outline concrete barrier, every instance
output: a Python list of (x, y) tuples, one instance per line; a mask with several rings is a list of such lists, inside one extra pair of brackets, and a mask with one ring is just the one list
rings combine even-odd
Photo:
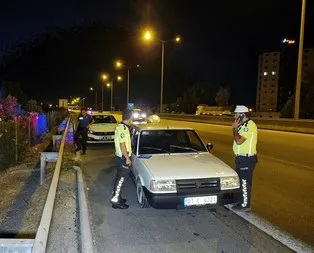
[[(284, 119), (252, 118), (257, 125), (261, 129), (266, 129), (273, 130), (294, 132), (303, 133), (314, 134), (314, 120), (302, 120)], [(183, 121), (197, 122), (202, 123), (220, 125), (226, 125), (230, 126), (234, 119), (233, 117), (215, 116), (203, 116), (205, 115), (199, 116), (194, 115), (178, 114), (167, 114), (163, 113), (158, 115), (160, 115), (162, 119), (174, 120)]]

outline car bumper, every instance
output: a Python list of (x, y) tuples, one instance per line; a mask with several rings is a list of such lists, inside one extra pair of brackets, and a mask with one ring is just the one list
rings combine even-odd
[(131, 121), (133, 122), (131, 123), (136, 124), (147, 124), (147, 120), (145, 119), (135, 119)]
[(88, 143), (113, 143), (114, 141), (114, 135), (98, 135), (88, 134), (87, 144)]
[[(144, 191), (147, 199), (151, 206), (155, 208), (162, 209), (170, 209), (191, 208), (209, 206), (225, 205), (239, 202), (241, 191), (240, 193), (240, 189), (230, 190), (221, 191), (208, 194), (209, 193), (202, 194), (202, 193), (187, 195), (189, 194), (181, 195), (176, 194), (178, 193), (156, 194), (152, 193), (144, 187)], [(210, 204), (202, 206), (198, 206), (184, 207), (184, 198), (189, 197), (214, 196), (213, 195), (217, 196), (217, 204)]]

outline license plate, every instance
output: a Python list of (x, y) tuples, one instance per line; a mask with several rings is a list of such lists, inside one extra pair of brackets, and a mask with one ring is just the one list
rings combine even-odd
[(210, 204), (216, 204), (217, 202), (217, 197), (215, 194), (214, 196), (210, 196), (194, 197), (190, 197), (184, 198), (184, 205), (187, 206), (198, 206)]

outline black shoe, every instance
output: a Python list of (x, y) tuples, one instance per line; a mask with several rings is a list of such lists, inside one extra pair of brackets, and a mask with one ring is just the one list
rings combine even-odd
[(83, 150), (82, 153), (82, 155), (85, 155), (86, 154), (86, 150)]
[(122, 198), (121, 200), (120, 198), (120, 202), (124, 204), (128, 201), (127, 200)]
[(80, 151), (81, 149), (80, 148), (76, 148), (75, 151), (76, 152)]
[(117, 209), (128, 209), (129, 207), (130, 206), (124, 203), (116, 202), (118, 203), (112, 203), (112, 208)]

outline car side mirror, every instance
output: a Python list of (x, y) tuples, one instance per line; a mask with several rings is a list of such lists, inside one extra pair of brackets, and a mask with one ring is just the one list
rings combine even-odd
[(212, 143), (208, 143), (206, 146), (209, 152), (213, 149), (213, 144)]

